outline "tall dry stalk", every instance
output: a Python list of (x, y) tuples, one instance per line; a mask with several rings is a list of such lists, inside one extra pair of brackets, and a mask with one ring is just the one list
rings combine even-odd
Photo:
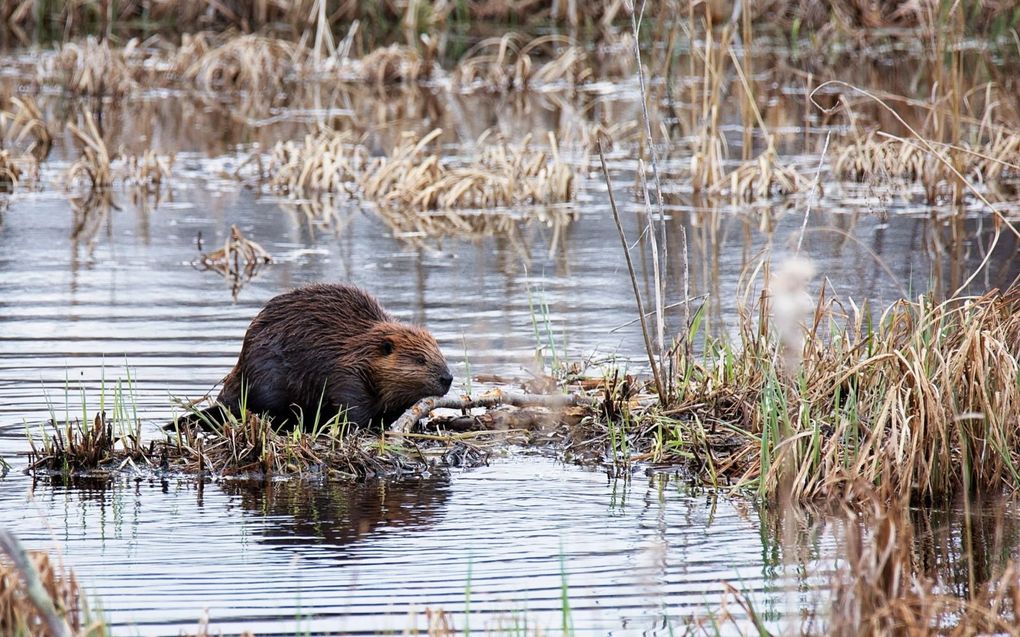
[(601, 140), (598, 140), (598, 149), (602, 170), (615, 223), (621, 242), (628, 270), (637, 307), (646, 350), (660, 404), (664, 406), (669, 404), (656, 354), (647, 324), (644, 306), (640, 293), (627, 239), (620, 219), (620, 215), (616, 204), (610, 176), (605, 160)]

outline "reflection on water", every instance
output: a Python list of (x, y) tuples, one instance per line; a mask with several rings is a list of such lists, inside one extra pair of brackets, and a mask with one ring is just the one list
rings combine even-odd
[[(580, 634), (670, 635), (718, 608), (726, 581), (744, 591), (772, 630), (782, 632), (798, 614), (826, 613), (827, 593), (821, 592), (844, 553), (848, 520), (839, 514), (799, 509), (760, 509), (743, 498), (694, 492), (666, 475), (621, 479), (535, 458), (499, 462), (452, 478), (358, 485), (291, 483), (203, 485), (126, 481), (67, 486), (35, 484), (21, 475), (0, 482), (0, 506), (5, 512), (5, 523), (31, 547), (60, 550), (92, 594), (99, 595), (119, 634), (174, 635), (195, 623), (199, 610), (208, 608), (215, 628), (229, 634), (249, 628), (263, 634), (293, 634), (295, 624), (313, 634), (373, 634), (421, 626), (425, 608), (444, 609), (461, 628), (469, 606), (472, 630), (491, 629), (525, 616), (530, 625), (556, 629), (562, 620), (562, 585), (567, 585), (571, 616)], [(1007, 559), (1019, 557), (1020, 517), (1012, 503), (974, 502), (969, 517), (961, 507), (912, 513), (916, 569), (927, 575), (936, 575), (959, 594), (998, 575)], [(737, 612), (736, 623), (749, 630), (747, 615)]]
[(323, 546), (341, 548), (358, 541), (382, 529), (401, 529), (407, 532), (428, 531), (442, 512), (451, 491), (448, 478), (424, 478), (414, 480), (378, 481), (356, 484), (341, 482), (272, 481), (257, 485), (240, 482), (226, 482), (220, 485), (224, 493), (235, 497), (232, 501), (254, 516), (273, 518), (280, 522), (262, 529), (259, 540), (273, 546), (299, 546), (310, 542)]

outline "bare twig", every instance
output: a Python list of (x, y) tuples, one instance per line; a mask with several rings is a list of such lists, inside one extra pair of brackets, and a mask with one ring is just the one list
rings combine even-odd
[(647, 354), (656, 386), (657, 393), (662, 405), (667, 405), (665, 392), (651, 339), (645, 317), (646, 315), (641, 297), (633, 264), (613, 192), (611, 180), (605, 160), (601, 138), (598, 138), (598, 150), (602, 168), (606, 183), (614, 219), (621, 241), (639, 314), (643, 337)]
[[(820, 175), (830, 140), (831, 131), (826, 134), (825, 142), (820, 157), (811, 192), (812, 194), (816, 192), (820, 184)], [(809, 197), (806, 207), (800, 234), (797, 244), (796, 253), (799, 255), (802, 245), (803, 238), (807, 228), (808, 220), (811, 209), (811, 200)]]

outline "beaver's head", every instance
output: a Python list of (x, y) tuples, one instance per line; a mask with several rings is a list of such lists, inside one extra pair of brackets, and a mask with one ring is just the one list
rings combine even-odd
[(450, 387), (453, 379), (445, 359), (432, 335), (426, 330), (418, 327), (392, 322), (375, 325), (368, 333), (370, 345), (374, 350), (369, 362), (374, 384), (385, 412), (404, 411), (423, 397), (440, 396), (446, 394)]

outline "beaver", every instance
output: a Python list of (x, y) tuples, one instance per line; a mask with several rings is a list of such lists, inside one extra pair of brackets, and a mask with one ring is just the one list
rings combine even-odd
[(237, 363), (225, 378), (217, 403), (239, 416), (242, 408), (270, 416), (275, 424), (313, 423), (317, 413), (322, 423), (338, 415), (349, 423), (364, 426), (389, 424), (421, 398), (447, 393), (453, 378), (433, 336), (425, 329), (395, 321), (369, 293), (357, 287), (343, 284), (314, 284), (273, 297), (249, 325)]

